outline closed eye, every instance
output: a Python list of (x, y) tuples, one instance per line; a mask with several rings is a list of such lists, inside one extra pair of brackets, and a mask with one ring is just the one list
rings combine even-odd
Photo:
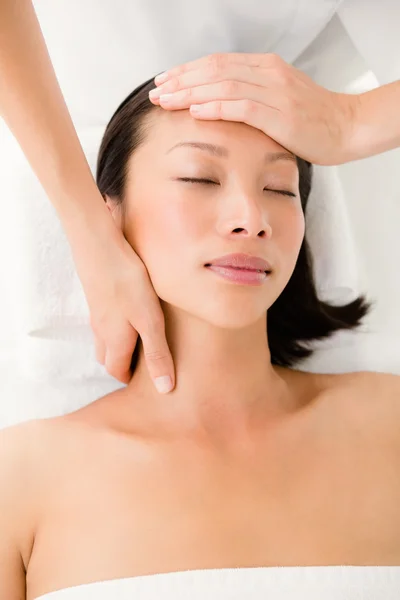
[(183, 177), (185, 178), (180, 178), (177, 180), (189, 182), (193, 182), (209, 184), (213, 184), (218, 185), (218, 183), (204, 178), (193, 178)]
[[(218, 183), (208, 179), (204, 178), (191, 178), (186, 177), (182, 178), (178, 178), (178, 180), (187, 182), (196, 183), (201, 183), (209, 185), (219, 185)], [(274, 190), (266, 188), (264, 188), (268, 191), (279, 194), (292, 197), (296, 197), (296, 194), (293, 193), (289, 191), (281, 190)]]

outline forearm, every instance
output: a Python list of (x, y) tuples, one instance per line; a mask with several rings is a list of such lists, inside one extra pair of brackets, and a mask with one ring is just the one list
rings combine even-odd
[(16, 139), (67, 230), (100, 219), (107, 219), (109, 215), (92, 175), (56, 77), (39, 23), (31, 0), (0, 0), (0, 114)]
[(354, 122), (350, 145), (349, 160), (356, 160), (371, 156), (391, 150), (400, 146), (400, 81), (396, 81), (370, 91), (357, 95), (356, 108), (354, 114)]

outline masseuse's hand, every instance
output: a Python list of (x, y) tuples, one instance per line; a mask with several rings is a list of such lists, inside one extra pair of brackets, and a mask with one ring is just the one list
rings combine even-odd
[[(155, 80), (157, 94), (173, 94), (165, 99), (149, 95), (151, 101), (168, 110), (189, 109), (195, 119), (239, 121), (257, 128), (286, 148), (302, 158), (319, 165), (335, 165), (347, 162), (359, 102), (357, 95), (332, 92), (318, 85), (303, 72), (288, 64), (276, 54), (223, 53), (210, 55), (170, 69), (165, 83)], [(193, 105), (200, 105), (197, 113)]]
[(139, 334), (142, 340), (144, 354), (148, 371), (154, 382), (159, 377), (170, 376), (174, 387), (175, 381), (173, 360), (166, 340), (164, 314), (144, 264), (110, 217), (109, 223), (103, 221), (100, 227), (85, 228), (81, 234), (76, 228), (70, 234), (71, 247), (78, 274), (84, 290), (90, 311), (91, 326), (95, 334), (96, 358), (112, 376), (124, 383), (129, 383), (131, 378), (130, 365)]

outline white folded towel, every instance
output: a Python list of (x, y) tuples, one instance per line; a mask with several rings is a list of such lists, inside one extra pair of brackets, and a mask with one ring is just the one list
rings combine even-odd
[[(76, 272), (69, 243), (57, 214), (11, 133), (3, 131), (1, 138), (3, 151), (7, 148), (8, 169), (4, 174), (4, 196), (13, 199), (5, 206), (5, 219), (0, 223), (2, 243), (13, 260), (2, 264), (13, 319), (16, 339), (15, 349), (20, 375), (36, 381), (45, 380), (103, 378), (114, 380), (96, 360), (93, 335), (89, 319), (89, 310), (81, 283)], [(93, 173), (104, 127), (91, 127), (78, 136)]]
[[(88, 307), (82, 286), (76, 272), (69, 244), (57, 214), (11, 134), (7, 141), (9, 165), (3, 184), (12, 202), (7, 205), (7, 228), (8, 234), (7, 249), (14, 258), (7, 281), (16, 326), (18, 359), (21, 375), (37, 381), (46, 380), (102, 378), (111, 379), (104, 366), (98, 363), (95, 356), (94, 337), (90, 325)], [(313, 184), (306, 213), (306, 232), (314, 259), (314, 271), (319, 295), (323, 300), (338, 304), (348, 303), (359, 294), (358, 281), (357, 256), (345, 201), (336, 167), (314, 166)], [(104, 127), (93, 127), (77, 133), (93, 174)]]
[(313, 165), (313, 181), (306, 211), (306, 236), (310, 246), (313, 259), (314, 274), (319, 298), (332, 304), (340, 305), (353, 301), (360, 293), (359, 267), (357, 251), (346, 202), (337, 167)]

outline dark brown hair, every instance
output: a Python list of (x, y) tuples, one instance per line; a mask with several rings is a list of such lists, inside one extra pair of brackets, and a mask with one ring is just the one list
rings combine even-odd
[[(365, 316), (374, 304), (361, 295), (351, 302), (341, 306), (335, 306), (321, 300), (317, 296), (312, 266), (312, 257), (305, 233), (295, 268), (290, 279), (278, 298), (268, 310), (267, 331), (272, 364), (289, 367), (312, 354), (314, 350), (306, 345), (316, 340), (321, 340), (342, 329), (352, 329), (358, 327)], [(135, 89), (120, 105), (110, 120), (103, 136), (98, 155), (96, 181), (103, 198), (107, 195), (118, 203), (124, 204), (128, 162), (133, 152), (145, 141), (147, 128), (145, 117), (153, 111), (163, 109), (152, 104), (148, 97), (148, 92), (155, 87), (153, 77)], [(299, 173), (299, 191), (304, 215), (311, 188), (312, 176), (312, 164), (297, 157)], [(132, 358), (131, 369), (133, 373), (137, 361), (140, 344), (140, 336)]]

